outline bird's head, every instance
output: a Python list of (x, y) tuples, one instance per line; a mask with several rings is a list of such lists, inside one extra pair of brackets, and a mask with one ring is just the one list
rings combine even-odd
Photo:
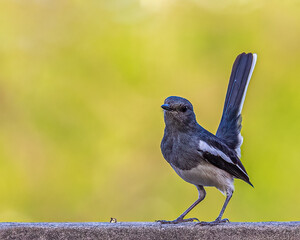
[(164, 110), (164, 115), (166, 126), (172, 126), (176, 127), (181, 128), (191, 127), (197, 124), (195, 116), (192, 105), (187, 99), (175, 96), (171, 96), (167, 98), (166, 98), (163, 105), (161, 106)]

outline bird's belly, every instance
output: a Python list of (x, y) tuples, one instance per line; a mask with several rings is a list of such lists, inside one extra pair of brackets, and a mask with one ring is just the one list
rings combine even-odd
[(233, 176), (223, 170), (218, 168), (211, 164), (204, 161), (201, 163), (196, 167), (189, 170), (182, 170), (178, 168), (171, 164), (171, 165), (175, 171), (181, 178), (190, 183), (196, 185), (209, 186), (213, 186), (217, 188), (222, 192), (224, 193), (229, 190), (234, 190), (233, 181)]

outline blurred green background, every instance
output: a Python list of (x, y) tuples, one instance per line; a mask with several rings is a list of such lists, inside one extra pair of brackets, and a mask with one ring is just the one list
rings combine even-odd
[[(236, 56), (243, 51), (258, 53), (258, 62), (248, 92), (243, 111), (243, 135), (242, 160), (254, 185), (254, 189), (240, 180), (236, 180), (236, 190), (224, 216), (233, 221), (299, 220), (300, 214), (299, 170), (300, 166), (299, 124), (300, 112), (300, 1), (222, 0), (116, 0), (98, 1), (2, 0), (0, 4), (0, 209), (1, 221), (109, 221), (111, 216), (121, 221), (153, 221), (157, 219), (175, 219), (198, 197), (196, 188), (180, 179), (162, 157), (159, 148), (164, 126), (161, 105), (167, 96), (176, 95), (188, 98), (194, 105), (198, 121), (209, 130), (215, 133), (220, 119), (231, 67)], [(211, 221), (216, 218), (225, 198), (216, 188), (207, 188), (207, 198), (187, 216)]]

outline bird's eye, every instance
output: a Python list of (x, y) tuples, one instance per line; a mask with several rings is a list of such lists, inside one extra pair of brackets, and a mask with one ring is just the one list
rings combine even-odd
[(187, 111), (187, 107), (186, 106), (182, 106), (180, 109), (181, 112), (186, 112)]

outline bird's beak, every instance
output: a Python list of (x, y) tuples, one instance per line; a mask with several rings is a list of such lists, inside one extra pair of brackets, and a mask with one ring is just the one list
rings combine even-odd
[(172, 109), (169, 104), (164, 104), (161, 106), (164, 110), (171, 111)]

